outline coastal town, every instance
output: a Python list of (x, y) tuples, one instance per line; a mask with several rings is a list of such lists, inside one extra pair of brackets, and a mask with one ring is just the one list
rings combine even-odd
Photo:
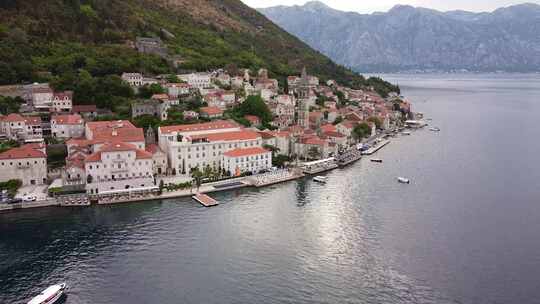
[(264, 67), (258, 70), (224, 68), (206, 72), (192, 72), (175, 75), (146, 75), (129, 71), (119, 75), (125, 85), (129, 85), (136, 97), (130, 102), (130, 118), (117, 119), (114, 112), (91, 104), (75, 102), (73, 91), (55, 91), (48, 82), (0, 87), (0, 94), (17, 101), (21, 105), (15, 110), (4, 106), (5, 115), (0, 116), (0, 180), (3, 210), (44, 206), (85, 206), (94, 203), (105, 204), (175, 197), (253, 186), (258, 187), (299, 178), (333, 169), (360, 159), (362, 151), (379, 148), (389, 143), (383, 139), (404, 127), (407, 121), (415, 118), (409, 103), (393, 92), (384, 98), (372, 88), (354, 89), (343, 86), (333, 80), (321, 81), (317, 76), (308, 74), (306, 68), (282, 81), (272, 78)]

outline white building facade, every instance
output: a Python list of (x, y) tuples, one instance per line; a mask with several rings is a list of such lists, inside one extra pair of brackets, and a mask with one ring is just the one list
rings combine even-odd
[(105, 192), (118, 191), (129, 189), (150, 188), (155, 186), (153, 177), (152, 154), (146, 151), (139, 149), (132, 145), (120, 142), (108, 144), (104, 146), (97, 152), (89, 156), (85, 159), (86, 189), (88, 194), (97, 194)]
[(272, 154), (271, 152), (260, 147), (252, 147), (250, 148), (242, 148), (236, 149), (223, 153), (221, 161), (221, 168), (230, 175), (238, 176), (244, 173), (250, 172), (254, 174), (272, 167)]

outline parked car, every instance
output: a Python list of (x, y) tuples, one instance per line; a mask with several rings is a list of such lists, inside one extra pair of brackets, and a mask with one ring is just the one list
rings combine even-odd
[(6, 202), (8, 204), (14, 204), (21, 203), (22, 201), (22, 199), (18, 198), (13, 198), (15, 199), (11, 199)]
[(24, 196), (22, 200), (25, 202), (33, 202), (37, 200), (37, 197), (33, 195), (27, 195), (29, 196)]

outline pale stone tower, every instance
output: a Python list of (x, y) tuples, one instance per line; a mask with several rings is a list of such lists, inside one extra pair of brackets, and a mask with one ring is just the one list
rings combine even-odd
[(297, 110), (298, 114), (298, 124), (305, 129), (309, 128), (309, 114), (308, 101), (311, 90), (309, 86), (309, 80), (305, 66), (302, 71), (302, 75), (300, 81), (297, 91), (298, 95), (298, 106)]
[(145, 141), (147, 146), (151, 144), (156, 144), (156, 138), (155, 133), (153, 129), (153, 127), (149, 126), (146, 132)]

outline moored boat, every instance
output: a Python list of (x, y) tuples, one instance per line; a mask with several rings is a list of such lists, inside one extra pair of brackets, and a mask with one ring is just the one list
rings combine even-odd
[(315, 181), (321, 183), (326, 183), (328, 178), (324, 176), (317, 176), (312, 179)]
[(67, 289), (67, 284), (65, 283), (60, 283), (62, 284), (58, 284), (50, 286), (38, 295), (28, 302), (28, 304), (53, 304), (60, 300), (65, 293)]
[(437, 127), (433, 127), (428, 130), (435, 132), (439, 132), (440, 130), (441, 129)]
[(398, 182), (406, 184), (409, 184), (410, 182), (410, 180), (404, 177), (398, 177), (397, 180), (398, 178)]
[(403, 130), (402, 135), (411, 135), (412, 133), (408, 131), (404, 131)]

